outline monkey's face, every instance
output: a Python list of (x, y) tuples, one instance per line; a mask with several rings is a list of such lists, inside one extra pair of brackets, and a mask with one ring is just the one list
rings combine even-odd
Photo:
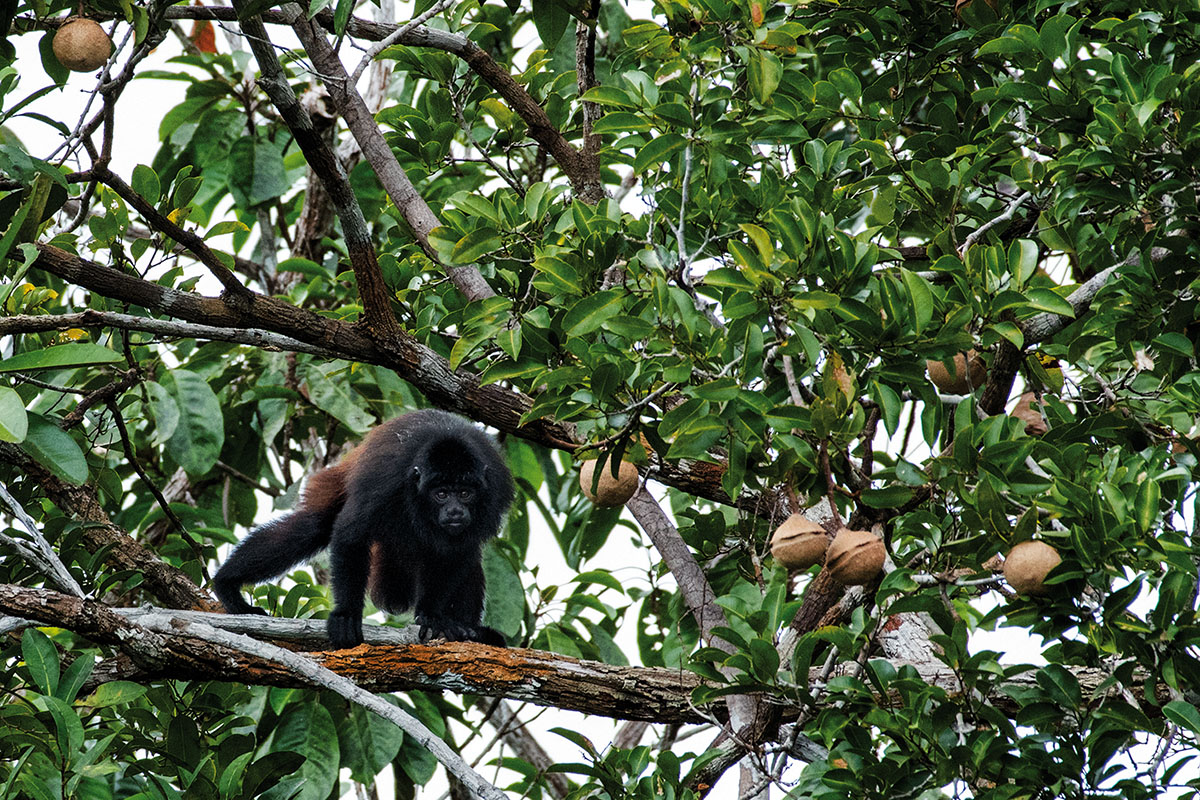
[(469, 486), (455, 485), (431, 487), (427, 493), (427, 501), (430, 507), (430, 515), (444, 532), (451, 534), (459, 534), (471, 526), (474, 504), (478, 495), (477, 490)]

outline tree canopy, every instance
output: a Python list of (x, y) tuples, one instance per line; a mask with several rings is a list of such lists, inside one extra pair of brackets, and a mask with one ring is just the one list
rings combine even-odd
[[(405, 798), (443, 774), (454, 797), (728, 797), (999, 799), (1195, 796), (1200, 710), (1199, 364), (1200, 4), (1189, 2), (746, 0), (466, 0), (174, 3), (151, 0), (8, 0), (0, 4), (0, 505), (9, 523), (0, 535), (0, 798), (375, 797), (381, 775)], [(488, 623), (511, 647), (418, 641), (403, 618), (372, 626), (358, 649), (327, 650), (328, 575), (320, 560), (252, 593), (273, 618), (223, 616), (205, 585), (230, 543), (296, 500), (304, 476), (331, 463), (379, 422), (427, 405), (458, 412), (495, 432), (516, 478), (519, 499), (485, 558)], [(636, 465), (642, 484), (621, 508), (593, 504), (577, 477), (581, 462)], [(123, 168), (121, 130), (156, 129), (159, 146)], [(184, 88), (176, 105), (127, 102), (134, 81)], [(593, 715), (549, 733), (530, 723), (537, 705)], [(83, 116), (65, 119), (58, 98), (84, 94)]]

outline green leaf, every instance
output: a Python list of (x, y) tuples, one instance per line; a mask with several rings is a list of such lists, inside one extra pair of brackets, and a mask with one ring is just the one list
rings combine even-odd
[(564, 332), (570, 336), (580, 336), (598, 329), (606, 319), (620, 312), (624, 296), (624, 290), (611, 289), (585, 297), (576, 303), (567, 313), (563, 321)]
[(631, 112), (617, 111), (605, 114), (596, 124), (593, 129), (596, 134), (647, 132), (653, 129), (651, 122), (642, 116)]
[(166, 373), (161, 382), (175, 400), (179, 411), (179, 417), (175, 430), (166, 444), (167, 453), (190, 475), (197, 476), (206, 474), (216, 464), (224, 443), (224, 425), (223, 412), (217, 397), (203, 377), (196, 373), (181, 369), (177, 369)]
[(123, 360), (122, 356), (111, 349), (90, 343), (67, 343), (15, 355), (0, 362), (0, 372), (31, 371), (45, 369), (59, 369), (67, 367), (117, 363)]
[(1126, 100), (1132, 104), (1138, 103), (1141, 98), (1140, 94), (1130, 75), (1131, 64), (1128, 58), (1122, 54), (1116, 52), (1111, 58), (1111, 73)]
[(565, 32), (570, 19), (570, 14), (555, 0), (531, 0), (531, 9), (534, 23), (539, 36), (546, 50), (553, 51)]
[(1151, 532), (1158, 517), (1161, 498), (1161, 491), (1157, 481), (1148, 477), (1138, 487), (1135, 503), (1135, 518), (1138, 530), (1144, 535)]
[(22, 657), (30, 676), (41, 693), (48, 695), (53, 694), (58, 685), (60, 674), (60, 664), (57, 649), (48, 636), (35, 628), (28, 628), (22, 634), (21, 645)]
[[(260, 141), (245, 136), (235, 141), (230, 149), (227, 162), (229, 188), (239, 206), (252, 208), (280, 197), (289, 187), (282, 155), (276, 145), (269, 141)], [(187, 203), (178, 197), (175, 205), (180, 208)]]
[(1017, 286), (1021, 288), (1034, 275), (1038, 264), (1039, 249), (1037, 244), (1031, 240), (1025, 239), (1018, 239), (1011, 243), (1008, 252), (1009, 272), (1016, 278)]
[(1075, 310), (1063, 297), (1048, 289), (1035, 288), (1029, 290), (1025, 293), (1030, 307), (1038, 310), (1056, 314), (1067, 317), (1075, 318)]
[(906, 269), (901, 268), (901, 276), (907, 290), (914, 309), (914, 330), (919, 335), (924, 331), (931, 321), (934, 313), (934, 303), (931, 285), (922, 277)]
[(639, 104), (624, 90), (613, 86), (601, 85), (589, 89), (584, 95), (582, 99), (586, 102), (596, 103), (600, 105), (633, 108)]
[(344, 373), (344, 365), (332, 364), (319, 365), (310, 364), (303, 373), (310, 401), (318, 408), (342, 422), (350, 430), (359, 435), (365, 434), (375, 423), (375, 418), (363, 408), (365, 401), (354, 390)]
[(634, 159), (633, 170), (635, 174), (640, 174), (652, 166), (666, 161), (673, 155), (686, 147), (687, 141), (682, 135), (675, 133), (666, 133), (652, 139), (638, 151)]
[(779, 58), (771, 52), (757, 48), (750, 51), (747, 74), (750, 87), (755, 99), (762, 104), (767, 104), (778, 87), (783, 76), (783, 66)]
[(140, 195), (152, 205), (156, 205), (161, 198), (161, 183), (157, 174), (150, 166), (139, 164), (134, 167), (131, 178), (131, 186), (136, 193)]
[(128, 681), (117, 680), (102, 684), (90, 695), (79, 703), (84, 706), (98, 708), (126, 705), (134, 701), (146, 694), (148, 690), (146, 686)]
[(545, 291), (553, 293), (564, 293), (575, 295), (582, 293), (583, 287), (577, 271), (572, 265), (555, 256), (542, 256), (534, 260), (533, 267), (539, 274), (539, 278), (535, 279), (535, 284), (540, 284), (539, 288), (545, 287)]
[(155, 423), (153, 441), (158, 445), (165, 444), (173, 435), (178, 426), (180, 415), (179, 406), (171, 392), (165, 386), (153, 381), (147, 381), (144, 385), (147, 391), (148, 404)]
[(484, 256), (503, 248), (503, 241), (498, 231), (484, 227), (472, 231), (458, 241), (451, 252), (450, 258), (456, 264), (467, 264), (472, 263)]
[(338, 725), (338, 740), (340, 748), (340, 766), (349, 769), (352, 779), (365, 784), (373, 780), (376, 775), (389, 765), (399, 752), (404, 739), (403, 732), (395, 724), (375, 713), (356, 705), (351, 705), (350, 712)]
[(18, 393), (10, 387), (0, 387), (0, 441), (19, 443), (25, 439), (28, 428), (28, 415), (23, 401)]
[(862, 501), (867, 505), (874, 508), (893, 508), (901, 506), (913, 498), (913, 491), (910, 487), (897, 485), (876, 489), (867, 489), (862, 492)]
[(1063, 665), (1051, 663), (1036, 672), (1036, 682), (1049, 696), (1054, 702), (1065, 710), (1073, 710), (1080, 704), (1082, 696), (1077, 678), (1067, 669)]
[(1190, 731), (1194, 734), (1200, 734), (1200, 713), (1194, 705), (1183, 700), (1173, 700), (1164, 705), (1162, 710), (1165, 717), (1173, 723)]
[(520, 576), (509, 561), (502, 556), (494, 540), (484, 547), (483, 556), (483, 566), (487, 590), (483, 622), (509, 637), (517, 637), (521, 630), (526, 611), (526, 603), (524, 589)]
[(1025, 53), (1028, 48), (1024, 42), (1014, 37), (999, 37), (988, 42), (981, 46), (977, 54), (978, 56), (982, 56), (994, 54), (1009, 55), (1015, 55)]
[(87, 463), (83, 453), (72, 437), (49, 420), (37, 414), (29, 414), (27, 434), (21, 446), (33, 458), (61, 479), (73, 484), (80, 485), (87, 481), (89, 473)]
[[(249, 233), (249, 228), (243, 223), (236, 220), (227, 220), (219, 222), (207, 231), (206, 236), (217, 236), (232, 233)], [(290, 261), (302, 261), (304, 259), (287, 259)], [(282, 263), (277, 266), (282, 271), (283, 267)]]
[(295, 782), (292, 786), (278, 786), (261, 796), (275, 800), (289, 796), (294, 786), (299, 786), (299, 792), (290, 796), (297, 800), (325, 800), (336, 785), (339, 765), (339, 747), (337, 731), (329, 712), (320, 702), (308, 702), (295, 705), (283, 716), (275, 730), (271, 745), (272, 752), (291, 752), (305, 757), (305, 761), (294, 774)]

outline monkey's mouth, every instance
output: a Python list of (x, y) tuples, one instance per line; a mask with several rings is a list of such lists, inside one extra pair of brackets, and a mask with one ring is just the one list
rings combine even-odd
[(463, 520), (452, 520), (443, 522), (441, 526), (446, 533), (453, 534), (457, 534), (463, 532), (468, 526), (468, 522)]

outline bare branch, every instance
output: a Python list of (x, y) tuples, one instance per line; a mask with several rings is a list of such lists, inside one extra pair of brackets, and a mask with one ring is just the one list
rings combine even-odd
[[(401, 330), (391, 310), (390, 296), (378, 264), (371, 234), (345, 170), (326, 140), (322, 137), (292, 90), (260, 18), (254, 15), (240, 21), (261, 72), (259, 84), (270, 98), (294, 136), (308, 163), (321, 179), (338, 214), (363, 305), (365, 324), (380, 342), (390, 342)], [(235, 8), (245, 8), (246, 0), (234, 0)]]
[(0, 532), (0, 543), (6, 544), (34, 565), (53, 585), (77, 597), (85, 596), (83, 589), (70, 573), (38, 528), (36, 523), (10, 493), (4, 483), (0, 481), (0, 497), (10, 508), (14, 516), (26, 530), (32, 541), (24, 541)]
[(401, 708), (385, 701), (309, 658), (278, 646), (256, 640), (242, 634), (233, 633), (199, 622), (182, 621), (168, 612), (143, 616), (139, 621), (142, 627), (162, 634), (190, 636), (227, 647), (246, 654), (278, 663), (315, 686), (332, 690), (348, 700), (375, 713), (399, 727), (403, 732), (429, 751), (445, 768), (478, 795), (493, 800), (505, 800), (505, 795), (470, 766), (442, 740), (417, 719)]
[(965, 258), (968, 249), (974, 245), (989, 230), (1011, 219), (1022, 205), (1032, 198), (1032, 192), (1026, 191), (1011, 201), (1002, 213), (984, 223), (969, 234), (959, 249), (959, 256)]
[(102, 326), (134, 331), (141, 331), (163, 336), (239, 343), (270, 350), (302, 352), (327, 358), (342, 357), (331, 350), (306, 343), (290, 337), (255, 328), (229, 328), (159, 319), (107, 311), (88, 310), (80, 313), (56, 315), (22, 315), (0, 318), (0, 335), (5, 335)]
[(371, 46), (366, 52), (350, 76), (349, 85), (356, 86), (362, 74), (374, 58), (385, 49), (400, 40), (415, 28), (442, 11), (449, 4), (449, 0), (439, 0), (435, 4), (408, 22), (402, 25), (382, 39)]

